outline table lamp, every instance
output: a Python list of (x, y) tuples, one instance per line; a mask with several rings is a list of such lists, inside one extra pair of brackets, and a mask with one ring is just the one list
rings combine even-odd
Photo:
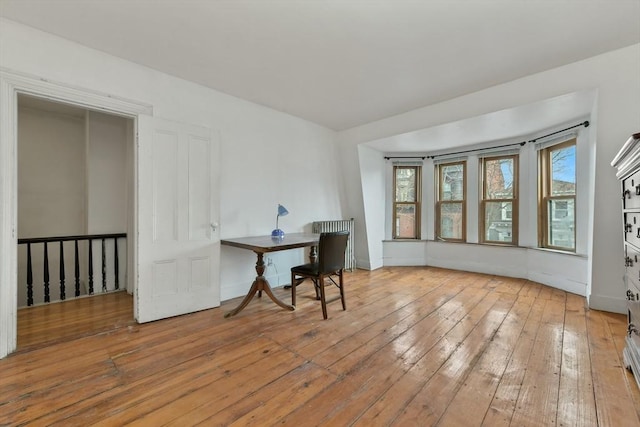
[(276, 227), (277, 228), (272, 231), (271, 236), (273, 238), (279, 239), (283, 239), (285, 234), (283, 230), (279, 229), (278, 224), (279, 217), (287, 215), (289, 213), (287, 209), (283, 206), (280, 204), (278, 204), (278, 210), (276, 220)]

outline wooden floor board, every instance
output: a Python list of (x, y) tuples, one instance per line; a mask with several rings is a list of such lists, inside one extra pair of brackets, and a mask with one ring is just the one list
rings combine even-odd
[[(336, 376), (312, 363), (305, 363), (252, 394), (250, 399), (243, 399), (228, 407), (220, 409), (198, 424), (205, 426), (217, 425), (222, 426), (247, 426), (251, 425), (262, 426), (264, 420), (284, 418), (291, 411), (291, 407), (301, 407), (322, 390), (337, 380)], [(172, 425), (179, 427), (185, 425), (184, 419), (178, 418)]]
[[(517, 339), (514, 350), (509, 359), (508, 365), (500, 378), (496, 391), (483, 419), (483, 425), (488, 427), (497, 426), (510, 426), (520, 393), (524, 377), (527, 371), (543, 311), (546, 305), (546, 300), (540, 301), (534, 297), (534, 301), (522, 331)], [(537, 292), (520, 293), (521, 298), (540, 294)]]
[[(487, 307), (493, 306), (498, 298), (497, 294), (485, 294), (477, 301), (471, 302), (469, 310), (454, 317), (448, 327), (439, 334), (425, 334), (430, 336), (430, 340), (416, 338), (419, 342), (402, 355), (406, 357), (409, 353), (412, 365), (407, 372), (395, 384), (364, 412), (358, 421), (358, 425), (362, 426), (391, 423), (407, 405), (433, 377), (459, 347), (480, 318), (487, 312)], [(429, 331), (424, 323), (415, 329)]]
[[(418, 307), (412, 307), (412, 312), (396, 313), (382, 318), (365, 330), (361, 330), (350, 341), (351, 345), (342, 346), (338, 352), (334, 347), (324, 351), (317, 357), (312, 358), (315, 362), (328, 367), (336, 373), (347, 372), (363, 360), (388, 344), (393, 342), (394, 347), (402, 349), (409, 349), (406, 339), (417, 338), (413, 333), (406, 333), (417, 323), (424, 322), (435, 323), (443, 319), (454, 311), (458, 304), (448, 304), (452, 298), (463, 290), (452, 286), (450, 298), (440, 306), (425, 301)], [(441, 303), (446, 300), (441, 298), (435, 298)], [(437, 297), (441, 295), (437, 293), (433, 296)]]
[(394, 421), (400, 425), (435, 425), (445, 414), (450, 403), (459, 391), (468, 376), (476, 366), (478, 361), (504, 319), (516, 299), (512, 296), (501, 295), (485, 312), (481, 318), (477, 319), (470, 315), (459, 324), (465, 326), (462, 330), (463, 337), (455, 349), (424, 386), (406, 406)]
[(567, 294), (562, 350), (562, 359), (558, 401), (558, 411), (557, 422), (558, 426), (579, 425), (596, 425), (595, 403), (593, 389), (593, 380), (590, 369), (589, 347), (585, 314), (585, 302), (583, 298), (571, 294)]
[(561, 361), (565, 303), (554, 297), (554, 293), (550, 292), (543, 311), (540, 325), (537, 332), (533, 346), (531, 355), (519, 394), (515, 412), (511, 422), (517, 425), (530, 425), (537, 422), (543, 425), (555, 425), (557, 414), (557, 407)]
[(463, 425), (468, 426), (481, 425), (485, 414), (494, 396), (496, 390), (514, 350), (516, 342), (522, 331), (531, 309), (534, 299), (529, 297), (518, 297), (513, 306), (489, 343), (486, 349), (481, 355), (478, 362), (448, 406), (440, 421), (441, 425)]
[[(239, 298), (225, 302), (219, 308), (144, 324), (134, 323), (132, 297), (123, 292), (24, 309), (18, 311), (18, 351), (0, 362), (0, 426), (45, 425), (76, 426), (150, 425), (255, 426), (405, 426), (640, 426), (640, 392), (631, 373), (623, 367), (622, 354), (626, 331), (626, 317), (587, 309), (584, 298), (526, 280), (427, 267), (388, 267), (373, 271), (358, 270), (346, 274), (347, 311), (338, 303), (328, 305), (329, 320), (323, 320), (320, 305), (309, 282), (299, 287), (296, 311), (283, 310), (266, 297), (255, 298), (240, 314), (226, 320), (222, 315), (239, 303)], [(273, 292), (284, 301), (290, 301), (290, 291), (278, 287)]]

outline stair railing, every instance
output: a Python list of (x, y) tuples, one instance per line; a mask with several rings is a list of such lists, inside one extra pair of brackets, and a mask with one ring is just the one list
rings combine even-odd
[(113, 259), (114, 277), (114, 289), (119, 291), (119, 270), (118, 239), (126, 239), (126, 233), (117, 233), (113, 234), (103, 234), (68, 236), (27, 238), (18, 239), (18, 245), (27, 245), (27, 272), (26, 276), (27, 294), (27, 306), (34, 305), (33, 288), (32, 245), (43, 244), (43, 271), (44, 303), (51, 303), (49, 264), (49, 244), (59, 244), (59, 289), (60, 300), (67, 299), (64, 254), (64, 247), (63, 242), (74, 241), (74, 297), (80, 297), (80, 261), (78, 245), (80, 241), (88, 241), (88, 262), (87, 271), (88, 295), (94, 294), (93, 246), (93, 241), (101, 241), (101, 265), (102, 281), (101, 286), (102, 292), (107, 292), (107, 277), (106, 244), (107, 240), (113, 239), (114, 255)]

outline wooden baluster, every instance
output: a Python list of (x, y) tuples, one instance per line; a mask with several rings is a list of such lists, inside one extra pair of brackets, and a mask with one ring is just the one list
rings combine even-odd
[(47, 242), (44, 242), (44, 302), (50, 302), (49, 287), (49, 273), (48, 252), (48, 246)]
[(61, 301), (66, 299), (65, 286), (65, 273), (64, 256), (63, 241), (60, 241), (60, 246), (59, 263), (60, 269), (59, 267), (60, 285), (60, 297)]
[(101, 261), (102, 283), (102, 291), (103, 293), (107, 291), (106, 280), (106, 257), (105, 244), (105, 240), (103, 237), (102, 242), (102, 254)]
[(92, 240), (90, 239), (88, 240), (89, 244), (89, 252), (88, 273), (89, 293), (91, 296), (94, 292), (93, 281), (93, 257), (92, 244)]
[(119, 268), (118, 255), (118, 251), (117, 238), (114, 238), (114, 274), (115, 278), (114, 281), (115, 289), (118, 290), (119, 288)]
[(27, 302), (28, 306), (33, 306), (33, 283), (32, 262), (31, 247), (31, 243), (28, 243), (27, 246)]
[(79, 259), (78, 240), (75, 240), (75, 263), (74, 267), (75, 271), (75, 297), (78, 297), (80, 294), (80, 276)]

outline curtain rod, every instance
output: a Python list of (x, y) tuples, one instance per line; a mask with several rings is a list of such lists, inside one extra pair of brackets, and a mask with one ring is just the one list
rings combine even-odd
[(425, 156), (413, 156), (415, 157), (407, 156), (400, 156), (392, 157), (394, 156), (388, 157), (390, 156), (385, 156), (384, 158), (385, 160), (394, 159), (421, 159), (423, 160), (427, 157)]
[(538, 140), (564, 132), (581, 126), (588, 127), (590, 123), (586, 121), (549, 134), (541, 136), (537, 138), (522, 142), (509, 144), (490, 147), (480, 148), (461, 151), (455, 152), (446, 153), (429, 156), (426, 157), (433, 159), (444, 156), (449, 156), (474, 152), (507, 147), (519, 145), (520, 146), (524, 146), (527, 142), (534, 143)]
[(587, 127), (590, 125), (589, 121), (584, 121), (584, 122), (550, 133), (528, 141), (522, 141), (522, 142), (482, 148), (472, 149), (455, 152), (451, 152), (440, 154), (433, 155), (429, 156), (421, 156), (413, 157), (409, 156), (405, 157), (395, 157), (385, 156), (384, 158), (385, 160), (394, 159), (420, 159), (424, 160), (426, 158), (434, 159), (438, 157), (447, 156), (455, 156), (455, 155), (468, 153), (481, 151), (514, 146), (518, 145), (523, 147), (527, 142), (534, 143), (541, 139), (551, 136), (582, 126)]
[(438, 157), (447, 156), (451, 156), (473, 152), (489, 150), (514, 146), (518, 145), (522, 146), (526, 144), (526, 141), (521, 142), (502, 145), (482, 148), (472, 149), (455, 152), (451, 152), (429, 156), (429, 158), (434, 159)]
[(528, 142), (533, 142), (534, 144), (537, 140), (545, 138), (551, 136), (582, 126), (587, 127), (590, 125), (589, 121), (585, 121), (582, 123), (580, 123), (552, 133), (545, 135), (539, 137), (534, 139), (529, 140)]

